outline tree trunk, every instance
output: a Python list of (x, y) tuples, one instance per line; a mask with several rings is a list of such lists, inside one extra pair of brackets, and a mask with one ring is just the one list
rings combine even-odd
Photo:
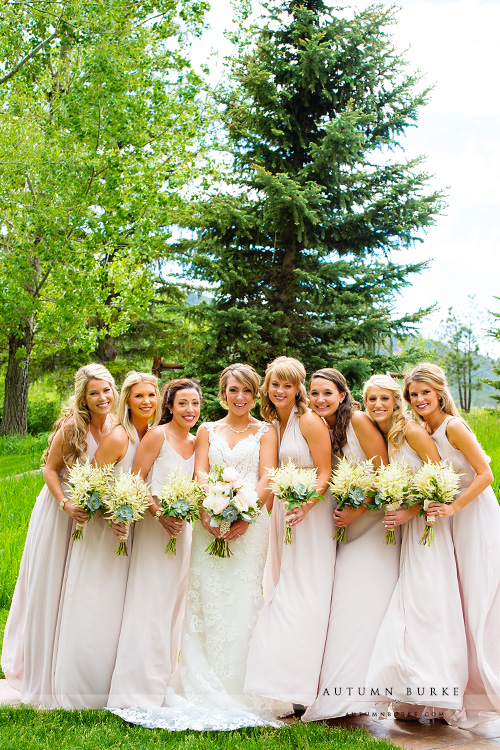
[(26, 435), (27, 426), (28, 371), (34, 333), (33, 318), (30, 318), (17, 332), (9, 336), (9, 353), (7, 371), (5, 379), (5, 391), (3, 413), (0, 429), (0, 435)]

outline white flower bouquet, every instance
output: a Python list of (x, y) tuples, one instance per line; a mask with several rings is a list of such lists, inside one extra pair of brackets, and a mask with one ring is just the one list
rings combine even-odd
[[(425, 512), (429, 507), (430, 503), (437, 502), (448, 504), (452, 503), (456, 497), (460, 488), (460, 475), (454, 471), (446, 459), (438, 463), (426, 462), (413, 476), (413, 494), (417, 502), (421, 503)], [(419, 543), (425, 546), (437, 545), (433, 528), (436, 518), (435, 516), (427, 516), (425, 529)]]
[[(337, 506), (341, 511), (347, 506), (354, 508), (361, 506), (375, 485), (376, 471), (371, 459), (357, 463), (353, 463), (344, 457), (338, 463), (332, 474), (330, 486), (333, 495), (337, 502)], [(346, 542), (346, 527), (338, 527), (332, 539)]]
[[(261, 512), (259, 505), (259, 498), (256, 492), (245, 487), (237, 469), (231, 466), (227, 467), (214, 466), (207, 478), (208, 482), (208, 489), (202, 488), (203, 496), (202, 506), (208, 511), (210, 518), (210, 525), (219, 529), (222, 535), (228, 532), (233, 522), (241, 519), (249, 523), (253, 523)], [(224, 558), (232, 556), (227, 541), (222, 538), (215, 537), (206, 550), (209, 554)]]
[[(160, 490), (157, 496), (163, 517), (171, 517), (185, 521), (192, 522), (199, 518), (198, 508), (199, 498), (199, 487), (196, 482), (190, 479), (186, 473), (182, 468), (179, 467), (170, 473), (167, 484), (160, 486)], [(169, 554), (176, 555), (176, 536), (172, 536), (169, 541), (165, 550), (165, 554)]]
[(127, 527), (126, 535), (121, 538), (114, 552), (121, 556), (128, 556), (128, 551), (126, 542), (131, 524), (141, 519), (149, 505), (149, 492), (148, 487), (140, 477), (130, 471), (124, 472), (120, 469), (120, 473), (115, 479), (104, 499), (107, 517), (109, 521), (117, 523), (125, 523)]
[[(269, 488), (273, 493), (284, 505), (286, 510), (300, 507), (308, 502), (312, 498), (320, 500), (325, 500), (324, 496), (320, 495), (315, 488), (317, 481), (317, 473), (315, 468), (303, 468), (299, 467), (290, 459), (287, 463), (277, 468), (269, 469), (270, 483)], [(286, 526), (284, 544), (293, 544), (291, 529), (287, 523)]]
[[(376, 490), (372, 502), (367, 506), (376, 510), (384, 509), (384, 512), (400, 509), (402, 506), (409, 507), (415, 503), (411, 490), (412, 476), (405, 462), (394, 462), (380, 468), (377, 472), (375, 486)], [(390, 545), (395, 545), (394, 529), (387, 529), (384, 543)]]
[[(68, 471), (66, 483), (69, 489), (69, 498), (72, 503), (86, 512), (89, 520), (98, 511), (103, 512), (103, 504), (105, 496), (109, 488), (109, 481), (113, 474), (113, 465), (106, 465), (100, 468), (92, 466), (88, 459), (84, 463), (76, 462)], [(72, 536), (73, 541), (82, 540), (84, 524), (77, 523)]]

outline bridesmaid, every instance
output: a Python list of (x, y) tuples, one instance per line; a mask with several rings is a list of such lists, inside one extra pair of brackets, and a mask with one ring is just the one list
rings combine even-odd
[[(317, 694), (302, 718), (306, 722), (368, 711), (365, 692), (366, 676), (378, 628), (384, 616), (398, 577), (399, 555), (399, 543), (393, 547), (384, 546), (383, 513), (373, 511), (363, 504), (360, 508), (334, 509), (334, 520), (337, 527), (346, 526), (346, 542), (337, 543), (335, 571), (329, 618), (329, 624)], [(332, 451), (335, 456), (343, 455), (352, 462), (360, 462), (371, 458), (377, 466), (388, 463), (387, 448), (383, 436), (365, 413), (354, 411), (352, 398), (345, 377), (335, 369), (326, 368), (313, 374), (310, 387), (312, 409), (323, 416), (332, 429)]]
[(451, 714), (447, 719), (451, 725), (468, 728), (497, 719), (500, 714), (500, 642), (498, 636), (500, 621), (500, 508), (491, 485), (493, 478), (488, 459), (474, 434), (459, 414), (452, 399), (443, 370), (434, 364), (424, 363), (413, 368), (405, 375), (404, 396), (420, 419), (436, 444), (442, 458), (449, 459), (455, 471), (461, 474), (461, 493), (451, 505), (434, 504), (427, 512), (443, 520), (450, 517), (466, 627), (469, 675), (462, 709)]
[[(392, 701), (396, 719), (417, 719), (423, 715), (442, 715), (441, 709), (460, 708), (467, 679), (467, 649), (450, 521), (444, 518), (435, 524), (436, 546), (429, 547), (418, 544), (425, 530), (426, 518), (418, 514), (421, 505), (415, 504), (409, 508), (386, 512), (385, 517), (386, 528), (402, 525), (400, 576), (377, 638), (368, 673), (367, 688), (379, 690), (386, 709)], [(428, 461), (438, 462), (440, 458), (436, 446), (424, 428), (410, 419), (406, 413), (401, 388), (390, 376), (374, 375), (364, 385), (364, 402), (369, 415), (378, 426), (388, 441), (390, 462), (405, 463), (412, 474)], [(446, 633), (446, 643), (432, 636), (436, 633)]]
[[(106, 705), (115, 662), (124, 604), (130, 557), (123, 557), (113, 554), (117, 542), (104, 517), (94, 516), (84, 531), (82, 540), (74, 544), (69, 559), (58, 643), (56, 643), (55, 670), (55, 691), (59, 705), (65, 708), (101, 708)], [(114, 464), (115, 473), (131, 469), (136, 449), (150, 426), (157, 423), (159, 399), (157, 380), (153, 375), (130, 371), (123, 384), (118, 409), (118, 424), (100, 445), (94, 457), (95, 465)], [(118, 537), (123, 533), (122, 525), (115, 525), (114, 531)], [(127, 546), (133, 548), (131, 539)]]
[(74, 522), (84, 523), (87, 519), (86, 514), (67, 499), (66, 468), (87, 457), (92, 459), (100, 441), (113, 427), (111, 411), (117, 397), (114, 380), (106, 368), (99, 364), (89, 364), (79, 369), (75, 375), (74, 392), (68, 407), (56, 423), (43, 458), (45, 462), (43, 473), (45, 484), (35, 503), (30, 522), (19, 573), (5, 630), (2, 655), (2, 668), (10, 685), (21, 692), (22, 702), (51, 708), (56, 705), (53, 688), (53, 653), (64, 573)]
[[(135, 529), (122, 626), (108, 703), (109, 707), (124, 708), (135, 706), (163, 706), (167, 683), (177, 665), (189, 569), (189, 558), (192, 531), (190, 524), (171, 518), (162, 517), (157, 498), (161, 485), (167, 483), (169, 475), (174, 469), (182, 468), (189, 477), (193, 478), (195, 438), (189, 432), (200, 417), (201, 391), (197, 383), (188, 379), (177, 379), (166, 383), (163, 389), (161, 425), (149, 431), (138, 448), (133, 462), (133, 471), (147, 478), (152, 496), (149, 511)], [(164, 553), (171, 536), (178, 536), (176, 556)]]
[[(300, 508), (285, 512), (282, 502), (275, 501), (271, 518), (270, 551), (267, 564), (273, 564), (276, 578), (279, 570), (279, 578), (272, 594), (260, 614), (250, 647), (244, 691), (287, 702), (305, 705), (312, 703), (316, 695), (327, 628), (335, 558), (335, 547), (331, 538), (334, 532), (331, 501), (328, 494), (326, 501), (310, 501)], [(325, 423), (307, 408), (307, 397), (304, 384), (306, 373), (302, 364), (292, 357), (279, 357), (268, 366), (261, 394), (261, 415), (269, 422), (274, 421), (280, 438), (279, 461), (286, 464), (290, 458), (301, 467), (317, 469), (318, 477), (316, 488), (321, 495), (327, 491), (331, 470), (329, 434)], [(284, 546), (285, 514), (292, 530), (293, 544)]]

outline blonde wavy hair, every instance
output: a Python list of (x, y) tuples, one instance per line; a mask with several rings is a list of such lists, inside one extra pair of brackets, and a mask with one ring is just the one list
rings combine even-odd
[(74, 379), (74, 394), (70, 397), (68, 405), (63, 408), (61, 415), (55, 423), (48, 441), (48, 446), (42, 457), (42, 463), (46, 462), (54, 437), (58, 431), (62, 430), (62, 451), (65, 464), (70, 467), (87, 452), (87, 438), (88, 430), (91, 420), (91, 414), (86, 403), (87, 384), (92, 380), (103, 380), (109, 383), (114, 395), (114, 405), (118, 400), (118, 395), (113, 377), (105, 367), (98, 363), (91, 363), (80, 368), (76, 373)]
[(269, 385), (272, 377), (291, 383), (299, 390), (296, 397), (297, 414), (297, 418), (306, 412), (308, 400), (305, 386), (306, 372), (304, 365), (298, 360), (292, 357), (280, 356), (267, 366), (263, 385), (261, 389), (261, 406), (260, 411), (261, 415), (265, 421), (270, 422), (278, 419), (278, 414), (275, 406), (269, 398)]
[(226, 392), (228, 380), (230, 376), (234, 376), (241, 384), (249, 388), (255, 401), (259, 396), (259, 391), (261, 382), (261, 378), (254, 368), (248, 364), (234, 363), (224, 369), (219, 378), (219, 389), (218, 398), (221, 405), (224, 409), (228, 408), (226, 397)]
[[(437, 392), (440, 407), (445, 413), (462, 419), (455, 404), (452, 396), (450, 392), (448, 382), (444, 371), (438, 366), (432, 363), (419, 363), (404, 374), (404, 387), (403, 394), (406, 401), (411, 404), (409, 392), (411, 382), (422, 382), (427, 384)], [(421, 415), (416, 414), (421, 422), (422, 420)]]
[(406, 405), (404, 402), (402, 390), (396, 381), (390, 375), (374, 374), (365, 383), (363, 387), (363, 398), (365, 402), (369, 391), (373, 386), (390, 391), (394, 400), (394, 410), (391, 419), (391, 425), (387, 436), (387, 440), (395, 449), (399, 449), (403, 443), (405, 438), (408, 423), (410, 419)]
[(136, 441), (136, 434), (131, 420), (128, 402), (131, 390), (134, 385), (142, 383), (148, 383), (154, 386), (157, 402), (156, 409), (153, 416), (149, 421), (149, 426), (152, 427), (157, 425), (160, 419), (161, 413), (161, 403), (157, 377), (149, 373), (145, 373), (134, 371), (130, 371), (126, 376), (121, 389), (118, 407), (117, 418), (118, 424), (123, 426), (128, 437), (134, 444)]

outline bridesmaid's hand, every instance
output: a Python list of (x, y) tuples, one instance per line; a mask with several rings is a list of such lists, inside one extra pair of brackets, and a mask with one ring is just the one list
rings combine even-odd
[(443, 518), (452, 516), (456, 512), (456, 508), (454, 502), (449, 504), (442, 503), (436, 502), (431, 502), (426, 512), (427, 516), (433, 516), (438, 518), (442, 517)]
[(362, 505), (357, 508), (346, 507), (342, 510), (336, 508), (333, 514), (334, 522), (337, 528), (348, 526), (350, 524), (366, 512), (367, 508)]
[(301, 506), (291, 509), (286, 512), (286, 521), (288, 526), (292, 527), (303, 521), (307, 514), (311, 509), (315, 505), (310, 505), (307, 503)]
[(210, 516), (207, 511), (204, 510), (200, 512), (200, 520), (203, 526), (206, 530), (217, 538), (221, 538), (221, 533), (218, 527), (214, 527), (210, 525)]
[(240, 519), (240, 520), (233, 522), (229, 531), (225, 534), (223, 538), (228, 542), (234, 539), (242, 536), (247, 530), (250, 524), (245, 521)]
[(128, 529), (127, 524), (123, 522), (119, 523), (111, 522), (110, 527), (113, 532), (117, 537), (120, 541), (121, 539), (127, 537), (128, 533)]
[(71, 501), (65, 501), (64, 507), (64, 511), (73, 519), (78, 523), (81, 524), (85, 523), (89, 520), (88, 515), (83, 509), (77, 506)]
[(396, 510), (385, 513), (383, 522), (386, 528), (391, 529), (400, 525), (417, 516), (420, 506), (416, 504), (409, 508)]
[(159, 522), (163, 527), (167, 531), (171, 537), (175, 537), (182, 531), (183, 525), (183, 520), (171, 517), (160, 517)]

